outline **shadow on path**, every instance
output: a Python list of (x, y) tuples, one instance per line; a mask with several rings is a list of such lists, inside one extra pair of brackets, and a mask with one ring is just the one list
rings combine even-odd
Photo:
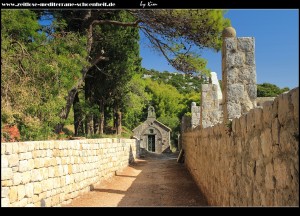
[(132, 164), (121, 172), (116, 172), (116, 175), (110, 179), (95, 186), (94, 190), (73, 200), (68, 206), (134, 206), (138, 207), (151, 206), (207, 206), (207, 203), (204, 197), (201, 193), (190, 175), (183, 165), (176, 162), (177, 154), (161, 154), (147, 153), (143, 159), (144, 160), (138, 159)]

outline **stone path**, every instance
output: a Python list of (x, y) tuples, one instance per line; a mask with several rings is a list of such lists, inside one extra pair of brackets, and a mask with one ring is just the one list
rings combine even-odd
[(113, 207), (122, 206), (134, 206), (138, 207), (149, 206), (207, 206), (206, 202), (193, 180), (183, 165), (176, 162), (177, 155), (169, 154), (155, 155), (157, 154), (147, 154), (145, 158), (136, 160), (136, 162), (123, 170), (122, 172), (117, 172), (114, 177), (95, 186), (94, 190), (83, 195), (75, 199), (68, 205), (63, 205), (70, 207), (78, 207), (95, 206), (100, 207), (109, 206)]

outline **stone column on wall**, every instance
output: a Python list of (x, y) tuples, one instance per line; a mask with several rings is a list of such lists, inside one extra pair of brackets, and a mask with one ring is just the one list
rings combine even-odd
[(192, 113), (191, 119), (191, 123), (192, 129), (195, 128), (200, 125), (200, 106), (196, 106), (196, 104), (197, 103), (193, 102), (191, 104), (191, 115)]
[(210, 83), (208, 84), (202, 84), (201, 108), (200, 120), (201, 128), (206, 128), (214, 125), (218, 123), (219, 123), (220, 115), (219, 107), (218, 90), (218, 85)]
[(231, 27), (226, 27), (223, 32), (222, 62), (222, 82), (223, 100), (222, 104), (223, 108), (223, 117), (225, 124), (228, 120), (232, 120), (233, 118), (237, 118), (246, 113), (251, 109), (256, 106), (257, 89), (256, 82), (256, 75), (255, 54), (254, 56), (255, 48), (255, 43), (253, 37), (241, 37), (237, 38), (235, 29)]
[(222, 101), (222, 93), (219, 82), (217, 75), (217, 73), (215, 72), (211, 72), (211, 76), (212, 84), (218, 85), (217, 86), (217, 94), (219, 102), (220, 104)]

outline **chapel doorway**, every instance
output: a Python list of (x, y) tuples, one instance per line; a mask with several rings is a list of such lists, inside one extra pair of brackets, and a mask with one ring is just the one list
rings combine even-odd
[(155, 135), (148, 135), (148, 151), (155, 152)]

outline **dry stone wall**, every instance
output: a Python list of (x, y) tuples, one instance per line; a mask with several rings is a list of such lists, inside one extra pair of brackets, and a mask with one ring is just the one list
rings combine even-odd
[(213, 127), (188, 131), (182, 135), (182, 144), (185, 151), (185, 165), (194, 178), (199, 187), (205, 195), (210, 205), (219, 206), (299, 206), (299, 88), (295, 88), (287, 93), (280, 95), (273, 101), (265, 102), (263, 108), (256, 108), (251, 110), (246, 114), (232, 120), (232, 125), (218, 124)]
[(106, 138), (104, 139), (94, 139), (61, 141), (45, 141), (25, 142), (1, 143), (1, 206), (5, 207), (42, 206), (58, 206), (69, 203), (72, 199), (85, 192), (89, 191), (91, 186), (96, 183), (115, 174), (115, 171), (125, 168), (137, 155), (137, 148), (135, 139), (116, 139)]

